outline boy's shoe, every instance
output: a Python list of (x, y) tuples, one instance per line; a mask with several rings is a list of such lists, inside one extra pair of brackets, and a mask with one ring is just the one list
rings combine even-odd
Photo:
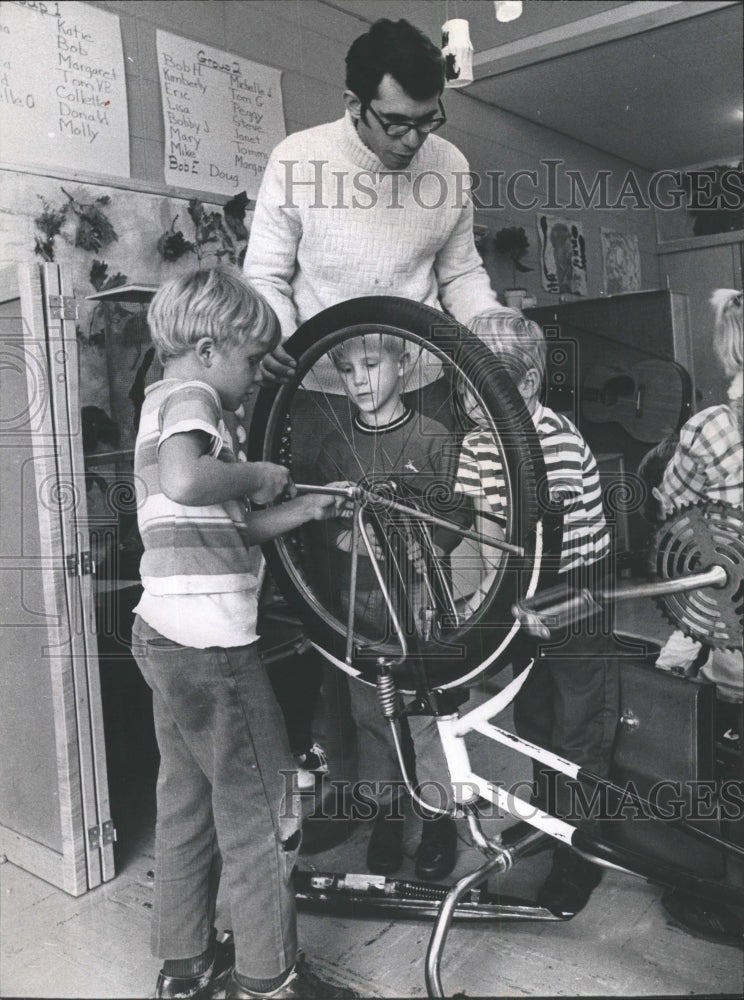
[(316, 792), (313, 811), (302, 819), (302, 841), (299, 854), (303, 856), (312, 855), (326, 851), (346, 841), (354, 831), (354, 804), (344, 791), (334, 787), (332, 782), (329, 794), (322, 798)]
[(298, 765), (297, 786), (300, 791), (314, 789), (316, 776), (327, 774), (329, 770), (326, 752), (318, 743), (315, 743), (304, 753), (294, 755)]
[(386, 875), (394, 873), (401, 867), (403, 860), (403, 843), (404, 819), (388, 816), (382, 810), (374, 820), (372, 832), (367, 850), (366, 859), (367, 870), (373, 874)]
[(157, 982), (155, 996), (159, 1000), (208, 1000), (233, 970), (235, 962), (235, 949), (232, 931), (226, 931), (216, 942), (215, 957), (209, 968), (201, 974), (189, 976), (170, 976), (161, 969)]
[(294, 968), (288, 979), (274, 991), (267, 993), (252, 992), (245, 987), (232, 975), (227, 984), (224, 1000), (254, 1000), (254, 998), (267, 997), (277, 1000), (291, 1000), (291, 998), (315, 998), (315, 1000), (335, 1000), (335, 998), (358, 998), (360, 995), (348, 988), (335, 986), (319, 977), (309, 969), (302, 953), (298, 953)]
[(737, 731), (739, 727), (730, 727), (720, 736), (719, 743), (723, 749), (736, 752), (741, 752), (742, 748), (742, 741), (741, 734)]
[(560, 846), (555, 850), (552, 868), (544, 884), (537, 894), (537, 903), (564, 919), (569, 919), (585, 907), (593, 891), (600, 883), (603, 873), (602, 868), (588, 861), (567, 847)]
[(449, 816), (423, 819), (421, 840), (415, 855), (415, 872), (417, 877), (429, 881), (436, 881), (449, 875), (455, 867), (457, 852), (457, 833), (455, 821)]

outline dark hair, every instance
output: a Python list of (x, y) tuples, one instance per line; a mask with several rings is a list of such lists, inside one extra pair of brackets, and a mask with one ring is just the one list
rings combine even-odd
[(413, 100), (425, 100), (441, 93), (444, 85), (444, 62), (441, 51), (418, 29), (403, 19), (394, 22), (388, 19), (380, 19), (371, 25), (368, 31), (353, 42), (346, 56), (346, 86), (367, 106), (376, 95), (380, 82), (385, 75), (390, 74)]
[(663, 440), (643, 456), (638, 467), (637, 474), (646, 487), (646, 495), (642, 510), (643, 517), (654, 524), (659, 518), (660, 513), (658, 500), (653, 496), (652, 490), (660, 486), (667, 466), (676, 451), (678, 439), (675, 435)]

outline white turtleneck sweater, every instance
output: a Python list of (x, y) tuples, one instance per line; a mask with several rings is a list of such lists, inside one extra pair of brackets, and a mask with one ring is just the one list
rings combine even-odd
[(465, 326), (478, 312), (501, 309), (473, 241), (473, 206), (467, 194), (469, 183), (467, 160), (450, 142), (430, 134), (405, 171), (388, 171), (375, 154), (362, 143), (348, 114), (342, 119), (290, 135), (276, 147), (269, 158), (256, 206), (244, 268), (249, 281), (265, 296), (278, 315), (285, 339), (298, 325), (331, 305), (362, 295), (396, 295), (437, 308), (443, 307)]

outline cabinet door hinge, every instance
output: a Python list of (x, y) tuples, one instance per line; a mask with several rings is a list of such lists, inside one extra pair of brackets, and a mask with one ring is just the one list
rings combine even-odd
[(66, 556), (66, 563), (68, 576), (75, 577), (95, 574), (95, 564), (91, 551), (84, 551)]
[(88, 846), (90, 850), (97, 850), (109, 844), (116, 842), (117, 836), (113, 821), (107, 820), (99, 826), (93, 826), (88, 829)]
[(48, 299), (49, 315), (51, 319), (58, 320), (78, 320), (78, 301), (72, 296), (49, 295)]

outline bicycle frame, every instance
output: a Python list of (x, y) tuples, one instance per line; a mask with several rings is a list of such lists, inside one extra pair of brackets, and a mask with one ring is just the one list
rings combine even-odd
[[(569, 847), (595, 864), (744, 906), (744, 892), (734, 887), (708, 881), (677, 868), (658, 864), (635, 853), (593, 838), (580, 828), (551, 815), (474, 771), (465, 738), (474, 732), (526, 756), (575, 781), (585, 781), (628, 795), (627, 790), (549, 751), (495, 725), (493, 720), (510, 705), (534, 666), (534, 660), (501, 691), (477, 707), (464, 713), (440, 714), (424, 679), (417, 693), (417, 713), (434, 715), (449, 772), (454, 807), (444, 811), (467, 817), (474, 843), (486, 857), (484, 864), (457, 882), (449, 891), (436, 887), (441, 899), (426, 956), (426, 983), (429, 996), (444, 997), (439, 970), (449, 928), (464, 898), (492, 874), (506, 872), (543, 834)], [(478, 673), (496, 659), (517, 629), (523, 628), (544, 639), (552, 629), (595, 613), (603, 599), (619, 600), (724, 585), (728, 576), (722, 566), (713, 566), (706, 571), (680, 579), (600, 591), (565, 594), (561, 589), (536, 592), (539, 572), (534, 571), (524, 598), (516, 603), (514, 629)], [(331, 656), (319, 646), (315, 647), (332, 663), (349, 673), (357, 673), (351, 666), (351, 647), (353, 639), (356, 555), (361, 541), (370, 561), (400, 647), (399, 655), (380, 660), (377, 687), (381, 708), (389, 721), (404, 782), (413, 800), (431, 812), (431, 807), (421, 800), (407, 771), (396, 719), (399, 711), (393, 669), (407, 658), (408, 648), (395, 605), (362, 517), (365, 502), (378, 499), (373, 493), (354, 486), (347, 490), (299, 486), (299, 490), (344, 493), (354, 505), (352, 528), (352, 576), (346, 664)], [(509, 849), (503, 847), (499, 836), (490, 839), (483, 832), (474, 808), (481, 798), (505, 813), (530, 824), (535, 830)], [(522, 905), (501, 908), (497, 902), (481, 908), (497, 912), (500, 919), (545, 920), (567, 919), (519, 900)], [(744, 859), (744, 850), (690, 824), (681, 818), (671, 821), (695, 837)], [(423, 522), (448, 524), (432, 516), (386, 500), (389, 507)], [(374, 901), (379, 912), (387, 905), (382, 893)], [(634, 792), (630, 797), (641, 806), (650, 804)], [(412, 909), (421, 914), (424, 905), (408, 900)], [(538, 523), (538, 552), (542, 547), (542, 527)], [(516, 547), (497, 542), (494, 546), (514, 551)], [(478, 532), (468, 534), (480, 540)], [(477, 906), (469, 914), (477, 916)]]
[[(510, 685), (484, 703), (469, 712), (437, 718), (438, 729), (452, 779), (453, 792), (460, 808), (468, 817), (474, 842), (489, 860), (480, 868), (457, 882), (442, 905), (431, 936), (426, 961), (426, 982), (429, 996), (444, 997), (440, 974), (440, 965), (449, 927), (458, 902), (464, 894), (487, 879), (493, 871), (507, 871), (519, 855), (530, 847), (526, 842), (520, 850), (505, 850), (498, 839), (489, 839), (478, 834), (478, 821), (471, 810), (477, 796), (486, 799), (508, 814), (526, 821), (537, 830), (571, 847), (593, 863), (645, 879), (652, 875), (654, 881), (688, 890), (698, 891), (741, 906), (744, 901), (744, 892), (735, 888), (708, 882), (674, 868), (643, 862), (631, 852), (594, 840), (578, 828), (539, 809), (530, 803), (493, 783), (473, 770), (465, 740), (468, 733), (476, 733), (529, 756), (576, 780), (587, 776), (579, 766), (494, 725), (492, 721), (514, 698), (532, 667), (534, 660)], [(690, 833), (742, 858), (744, 851), (679, 820)], [(612, 783), (590, 775), (593, 780), (613, 789)]]
[[(370, 903), (375, 912), (398, 915), (396, 894), (411, 889), (409, 914), (438, 908), (425, 965), (428, 994), (443, 997), (439, 969), (450, 923), (456, 917), (541, 920), (569, 919), (570, 914), (555, 914), (533, 905), (504, 906), (494, 896), (478, 903), (467, 897), (493, 873), (506, 871), (544, 836), (566, 845), (600, 865), (744, 906), (742, 890), (708, 881), (633, 852), (592, 839), (584, 830), (551, 816), (474, 771), (465, 740), (472, 733), (504, 745), (572, 779), (617, 786), (501, 728), (493, 721), (510, 703), (528, 676), (529, 667), (501, 692), (474, 709), (447, 715), (447, 694), (506, 661), (504, 653), (520, 628), (547, 639), (552, 629), (595, 613), (602, 601), (712, 587), (740, 612), (742, 551), (738, 543), (744, 532), (740, 521), (716, 521), (716, 536), (704, 553), (697, 550), (700, 524), (671, 526), (658, 543), (656, 575), (665, 577), (665, 583), (603, 592), (575, 591), (567, 602), (559, 591), (537, 591), (545, 566), (556, 553), (555, 512), (547, 511), (539, 500), (538, 485), (546, 475), (540, 443), (509, 378), (473, 338), (440, 314), (404, 300), (374, 296), (332, 306), (304, 324), (287, 346), (299, 364), (295, 386), (259, 394), (249, 439), (255, 459), (278, 461), (290, 468), (300, 448), (291, 433), (293, 417), (304, 413), (297, 387), (309, 388), (315, 364), (336, 345), (382, 327), (453, 367), (447, 380), (451, 389), (472, 388), (484, 413), (492, 417), (502, 465), (511, 477), (505, 492), (510, 518), (502, 525), (526, 548), (497, 543), (490, 535), (457, 527), (460, 536), (518, 557), (495, 564), (507, 567), (529, 553), (532, 565), (521, 562), (519, 578), (507, 578), (508, 587), (475, 590), (478, 599), (470, 606), (471, 594), (459, 590), (453, 615), (453, 591), (444, 586), (429, 533), (435, 527), (456, 527), (424, 510), (377, 495), (364, 468), (360, 485), (344, 487), (297, 486), (297, 491), (342, 494), (354, 507), (351, 527), (351, 584), (348, 616), (324, 607), (319, 615), (312, 587), (296, 587), (286, 550), (269, 549), (288, 599), (296, 597), (307, 606), (311, 639), (305, 640), (338, 669), (374, 685), (374, 665), (380, 668), (376, 682), (381, 709), (390, 724), (404, 778), (412, 795), (417, 793), (406, 771), (399, 733), (395, 667), (406, 695), (415, 695), (414, 711), (435, 717), (453, 785), (454, 811), (465, 817), (474, 843), (485, 856), (485, 863), (451, 887), (423, 885), (366, 875), (310, 877), (306, 895), (337, 905), (340, 893), (356, 907)], [(404, 591), (411, 573), (396, 542), (386, 560), (378, 560), (368, 535), (361, 508), (379, 506), (416, 524), (416, 538), (422, 538), (434, 585), (424, 578), (425, 601)], [(454, 680), (434, 684), (434, 663), (424, 662), (425, 636), (438, 615), (444, 633), (452, 623), (471, 639), (480, 640), (477, 625), (488, 618), (478, 610), (485, 594), (500, 611), (499, 633), (484, 661), (478, 640), (464, 646), (468, 658)], [(355, 607), (358, 555), (369, 560), (391, 625), (384, 643), (366, 637)], [(533, 831), (508, 848), (483, 832), (475, 809), (481, 797), (507, 814), (530, 823)], [(713, 629), (692, 631), (701, 609), (693, 602), (685, 622), (696, 638), (722, 639)], [(689, 833), (742, 856), (744, 852), (680, 821)], [(725, 638), (740, 638), (740, 620), (729, 620)], [(727, 563), (696, 574), (695, 568), (709, 564), (708, 551), (717, 553), (713, 561)], [(335, 408), (328, 404), (323, 413), (330, 427), (336, 426)], [(729, 542), (725, 561), (718, 539), (728, 526)], [(511, 516), (517, 510), (526, 516), (519, 523)], [(702, 612), (710, 627), (713, 609)], [(498, 520), (479, 509), (476, 516)]]
[[(387, 510), (413, 516), (424, 525), (455, 528), (462, 537), (483, 543), (497, 550), (523, 556), (525, 550), (504, 540), (484, 536), (480, 532), (463, 529), (442, 518), (404, 506), (358, 486), (340, 487), (296, 484), (297, 494), (314, 493), (343, 497), (353, 502), (351, 546), (351, 574), (345, 662), (338, 659), (314, 642), (309, 642), (327, 661), (351, 676), (358, 677), (360, 672), (352, 666), (352, 651), (354, 636), (354, 612), (359, 545), (361, 541), (369, 559), (389, 615), (392, 627), (400, 647), (398, 656), (388, 662), (392, 665), (404, 662), (408, 654), (408, 645), (400, 623), (396, 607), (385, 580), (378, 558), (368, 537), (363, 518), (365, 504), (370, 502), (383, 503)], [(514, 624), (498, 647), (476, 668), (454, 682), (441, 685), (442, 690), (463, 685), (488, 669), (503, 653), (521, 626), (516, 615)], [(541, 521), (536, 526), (535, 557), (525, 592), (525, 600), (532, 599), (538, 586), (543, 550), (543, 527)], [(435, 569), (440, 572), (438, 560), (433, 553), (430, 536), (427, 535)], [(449, 602), (454, 606), (454, 598), (448, 593)]]
[[(496, 726), (492, 721), (511, 704), (534, 664), (534, 660), (509, 685), (474, 709), (435, 717), (449, 772), (456, 814), (466, 817), (474, 845), (485, 855), (485, 862), (449, 888), (380, 879), (374, 876), (339, 876), (326, 873), (308, 879), (297, 898), (316, 909), (339, 908), (340, 893), (328, 892), (333, 883), (345, 883), (347, 913), (371, 913), (378, 916), (436, 916), (426, 955), (425, 973), (428, 996), (445, 997), (441, 980), (441, 964), (449, 929), (454, 918), (556, 922), (570, 918), (524, 900), (498, 900), (486, 894), (483, 902), (473, 902), (472, 892), (494, 874), (504, 874), (545, 835), (573, 849), (598, 866), (744, 907), (744, 890), (713, 882), (592, 837), (585, 831), (547, 813), (474, 771), (465, 738), (474, 732), (543, 763), (573, 780), (588, 780), (629, 794), (626, 790), (545, 749)], [(503, 846), (499, 836), (485, 836), (475, 810), (478, 798), (486, 800), (508, 815), (527, 822), (535, 829), (509, 849)], [(419, 800), (404, 761), (394, 706), (392, 675), (384, 664), (378, 687), (383, 712), (389, 720), (404, 780), (412, 798), (431, 812), (431, 807)], [(744, 850), (681, 820), (672, 821), (692, 835), (743, 859)], [(634, 793), (635, 802), (649, 804)]]

